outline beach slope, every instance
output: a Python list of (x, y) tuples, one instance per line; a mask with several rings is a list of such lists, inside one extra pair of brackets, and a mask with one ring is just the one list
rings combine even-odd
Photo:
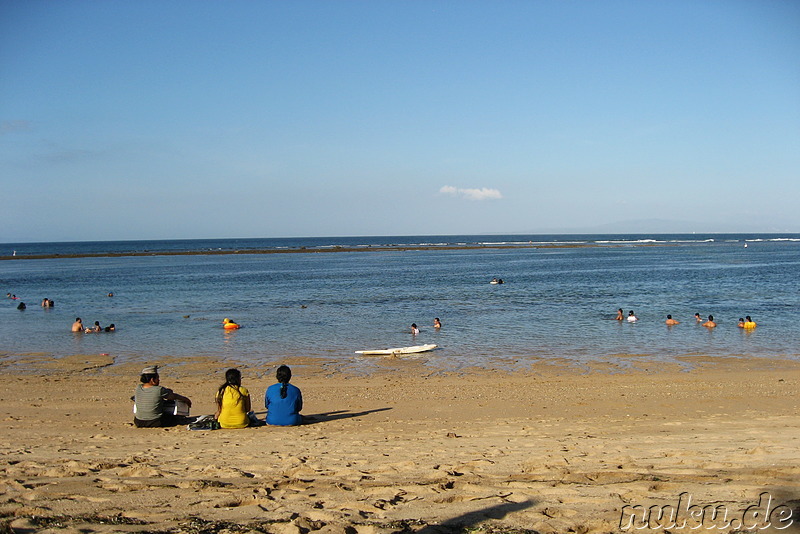
[[(754, 511), (769, 497), (773, 524), (766, 532), (795, 532), (800, 522), (800, 444), (799, 363), (782, 361), (700, 358), (672, 368), (640, 361), (623, 369), (610, 365), (578, 368), (543, 363), (523, 372), (505, 373), (482, 370), (442, 374), (420, 362), (387, 361), (380, 371), (361, 377), (316, 361), (289, 360), (296, 384), (303, 390), (308, 425), (286, 428), (265, 427), (239, 430), (134, 429), (130, 398), (142, 364), (116, 364), (109, 356), (73, 356), (56, 360), (35, 356), (0, 359), (4, 378), (0, 392), (0, 532), (159, 532), (170, 533), (257, 532), (285, 533), (476, 532), (603, 533), (641, 530), (643, 520), (651, 521), (647, 531), (664, 531), (647, 512), (652, 506), (689, 520), (684, 531), (699, 523), (689, 507), (724, 507), (730, 520), (752, 521), (757, 529), (767, 525)], [(169, 362), (162, 370), (162, 384), (194, 399), (193, 416), (214, 412), (213, 395), (228, 363), (189, 360)], [(263, 390), (272, 383), (274, 368), (240, 366), (256, 410), (263, 413)], [(793, 526), (777, 531), (779, 513), (794, 513)], [(718, 532), (734, 532), (735, 524), (710, 526)]]

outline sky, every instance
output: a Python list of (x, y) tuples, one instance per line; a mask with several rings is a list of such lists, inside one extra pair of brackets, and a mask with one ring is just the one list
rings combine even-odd
[(193, 0), (0, 0), (0, 242), (207, 238), (585, 232), (800, 232), (800, 2), (792, 0), (556, 1), (321, 0), (317, 1)]

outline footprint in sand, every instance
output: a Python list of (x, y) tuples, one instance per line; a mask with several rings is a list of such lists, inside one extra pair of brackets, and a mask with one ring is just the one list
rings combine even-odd
[(157, 469), (143, 464), (139, 464), (133, 466), (121, 469), (117, 473), (118, 475), (123, 477), (140, 478), (159, 477), (163, 477), (163, 473)]

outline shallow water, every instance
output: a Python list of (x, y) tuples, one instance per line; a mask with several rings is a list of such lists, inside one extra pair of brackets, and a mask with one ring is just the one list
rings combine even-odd
[[(433, 343), (441, 348), (423, 356), (440, 368), (453, 369), (474, 365), (493, 367), (525, 364), (535, 358), (563, 358), (583, 362), (595, 360), (625, 362), (631, 353), (663, 361), (696, 354), (800, 358), (800, 238), (796, 235), (716, 236), (483, 236), (269, 240), (29, 244), (0, 245), (0, 250), (15, 249), (19, 259), (0, 261), (0, 277), (6, 289), (26, 302), (28, 309), (20, 312), (10, 299), (0, 309), (0, 350), (11, 355), (36, 352), (54, 355), (110, 353), (119, 360), (195, 355), (263, 362), (295, 355), (319, 357), (360, 365), (355, 350)], [(233, 250), (321, 249), (359, 246), (367, 250), (323, 253), (107, 257), (23, 259), (26, 254), (37, 254), (123, 251), (209, 250), (227, 247)], [(86, 323), (117, 324), (116, 333), (73, 335), (68, 330), (76, 315)], [(434, 249), (371, 251), (368, 247), (388, 244), (414, 246), (434, 242)], [(471, 248), (440, 250), (445, 244), (479, 245), (515, 243), (517, 249)], [(720, 326), (710, 331), (695, 324), (693, 313), (713, 314)], [(612, 320), (618, 307), (635, 311), (640, 320), (634, 324)], [(737, 318), (750, 314), (760, 326), (750, 333), (736, 327)], [(239, 331), (224, 332), (220, 325), (225, 316), (244, 325)], [(683, 323), (671, 328), (663, 324), (668, 312)], [(45, 296), (55, 301), (55, 309), (42, 309), (40, 303)], [(415, 338), (408, 332), (413, 321), (423, 330)], [(433, 317), (440, 317), (444, 326), (439, 332), (432, 328)], [(489, 285), (492, 277), (503, 277), (505, 285)]]

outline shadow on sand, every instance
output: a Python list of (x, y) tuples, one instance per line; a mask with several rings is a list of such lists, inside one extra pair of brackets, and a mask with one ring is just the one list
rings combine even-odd
[(346, 410), (341, 410), (308, 415), (304, 415), (304, 424), (314, 424), (333, 421), (341, 419), (345, 419), (364, 416), (370, 414), (390, 410), (393, 408), (387, 407), (386, 408), (382, 408), (357, 412), (353, 412)]
[[(426, 525), (422, 528), (416, 529), (412, 526), (406, 524), (401, 532), (419, 534), (462, 534), (475, 530), (476, 526), (488, 519), (499, 520), (511, 513), (529, 508), (535, 505), (535, 501), (525, 501), (520, 503), (508, 502), (474, 511), (448, 520), (436, 525)], [(502, 532), (512, 532), (516, 534), (535, 534), (536, 531), (524, 529), (503, 529)], [(487, 528), (485, 532), (499, 532), (495, 529)]]
[[(364, 416), (370, 414), (389, 410), (393, 409), (390, 407), (376, 409), (357, 412), (353, 412), (346, 410), (333, 411), (307, 415), (303, 415), (303, 426), (313, 424), (317, 424), (341, 419), (345, 419)], [(260, 412), (252, 412), (262, 423), (267, 413), (265, 410)]]

